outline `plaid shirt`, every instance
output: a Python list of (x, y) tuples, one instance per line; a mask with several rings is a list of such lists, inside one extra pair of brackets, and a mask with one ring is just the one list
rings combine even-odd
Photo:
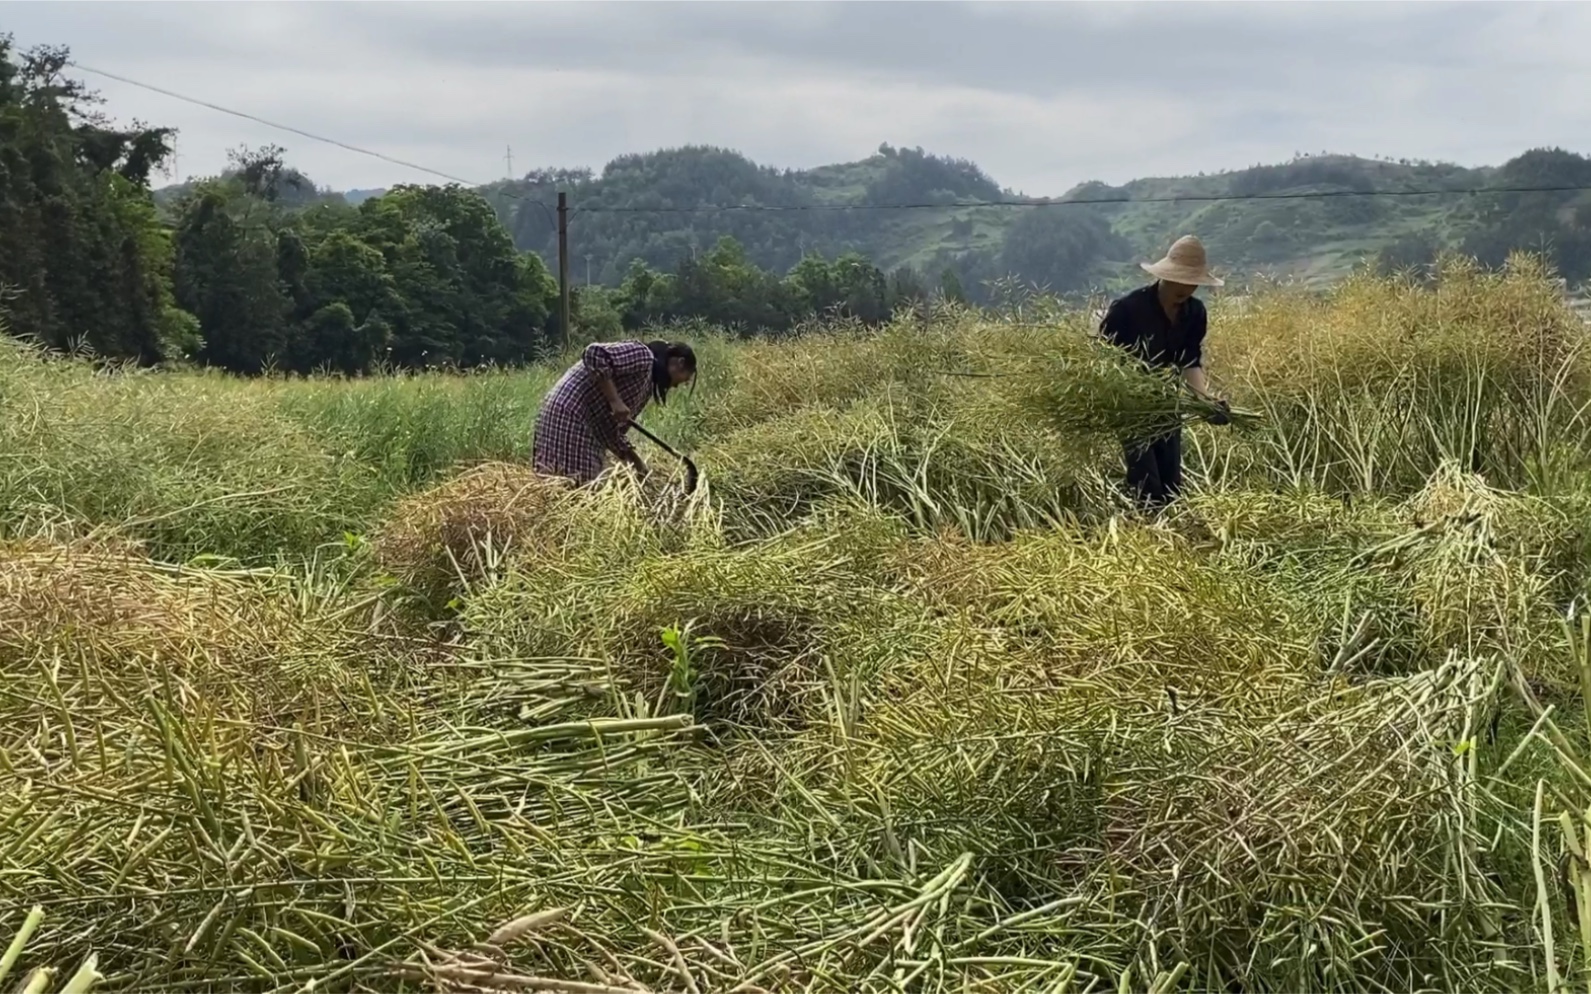
[(534, 428), (533, 463), (538, 473), (569, 478), (580, 484), (590, 483), (604, 470), (607, 451), (629, 459), (635, 453), (631, 445), (616, 430), (614, 419), (599, 386), (598, 371), (608, 371), (618, 395), (630, 410), (632, 419), (637, 418), (651, 397), (654, 356), (649, 346), (640, 342), (615, 343), (593, 343), (586, 348), (579, 363), (569, 368), (544, 399)]

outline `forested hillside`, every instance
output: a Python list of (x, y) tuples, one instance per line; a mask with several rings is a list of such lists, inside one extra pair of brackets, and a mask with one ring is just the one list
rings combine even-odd
[[(1199, 233), (1221, 265), (1236, 275), (1286, 275), (1317, 281), (1339, 278), (1365, 260), (1383, 259), (1403, 264), (1428, 261), (1442, 249), (1461, 250), (1497, 265), (1512, 248), (1547, 249), (1571, 281), (1591, 275), (1587, 195), (1577, 191), (1483, 196), (1440, 195), (1484, 187), (1567, 187), (1591, 185), (1591, 160), (1568, 151), (1535, 149), (1494, 169), (1321, 154), (1222, 174), (1136, 180), (1119, 187), (1086, 182), (1043, 206), (1009, 206), (1043, 201), (1004, 190), (972, 163), (886, 146), (865, 161), (804, 171), (774, 171), (721, 148), (683, 148), (617, 159), (601, 171), (547, 171), (485, 188), (520, 247), (549, 255), (557, 248), (551, 218), (532, 201), (552, 203), (561, 188), (582, 213), (571, 223), (571, 242), (581, 278), (589, 255), (593, 280), (615, 284), (636, 258), (660, 268), (731, 235), (759, 266), (785, 270), (807, 251), (862, 253), (888, 272), (907, 267), (932, 280), (949, 267), (969, 290), (1008, 273), (1063, 292), (1136, 280), (1135, 260), (1156, 256), (1172, 238), (1189, 231)], [(1163, 203), (1169, 198), (1268, 198)], [(1007, 206), (964, 206), (997, 199)], [(1141, 202), (1078, 205), (1099, 200)]]
[[(1060, 292), (1127, 285), (1137, 278), (1135, 261), (1155, 255), (1180, 233), (1198, 232), (1227, 271), (1238, 276), (1285, 276), (1318, 283), (1337, 280), (1365, 261), (1401, 266), (1431, 262), (1443, 249), (1464, 252), (1495, 266), (1513, 249), (1545, 251), (1572, 282), (1591, 276), (1587, 193), (1573, 188), (1591, 185), (1591, 158), (1559, 149), (1535, 149), (1496, 167), (1468, 168), (1452, 164), (1320, 154), (1223, 173), (1135, 180), (1118, 187), (1091, 181), (1053, 198), (1025, 196), (1002, 187), (972, 162), (884, 145), (866, 160), (805, 170), (773, 170), (725, 148), (689, 147), (619, 157), (602, 169), (545, 169), (482, 188), (520, 247), (555, 263), (556, 239), (552, 210), (559, 189), (568, 192), (578, 219), (570, 223), (575, 281), (618, 285), (637, 260), (662, 271), (730, 236), (744, 248), (750, 263), (782, 273), (807, 253), (859, 253), (888, 273), (908, 273), (913, 282), (936, 284), (948, 269), (974, 298), (986, 298), (985, 283), (1007, 275)], [(1545, 189), (1549, 192), (1469, 196), (1460, 193), (1487, 187)]]

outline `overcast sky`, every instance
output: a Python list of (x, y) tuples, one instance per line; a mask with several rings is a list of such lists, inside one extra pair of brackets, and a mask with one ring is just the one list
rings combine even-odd
[[(88, 65), (479, 182), (502, 177), (510, 144), (516, 173), (543, 166), (600, 166), (618, 154), (689, 144), (729, 146), (766, 165), (805, 167), (866, 157), (883, 142), (973, 159), (999, 182), (1028, 194), (1059, 194), (1078, 182), (1219, 170), (1324, 150), (1495, 165), (1531, 146), (1556, 145), (1591, 153), (1591, 3), (949, 3), (599, 3), (210, 3), (6, 2), (0, 24), (20, 45), (63, 44)], [(424, 174), (102, 78), (85, 76), (107, 99), (113, 116), (178, 127), (181, 175), (214, 173), (230, 147), (276, 142), (318, 183), (342, 189), (428, 181)]]

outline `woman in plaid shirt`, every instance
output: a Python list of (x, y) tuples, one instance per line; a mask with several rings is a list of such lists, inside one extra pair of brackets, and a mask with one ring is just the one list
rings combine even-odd
[(543, 401), (534, 431), (533, 460), (536, 472), (571, 479), (578, 485), (591, 483), (603, 472), (608, 451), (644, 473), (646, 467), (624, 436), (633, 418), (654, 398), (664, 404), (670, 389), (694, 380), (696, 361), (693, 350), (686, 343), (648, 342), (593, 343), (585, 349), (581, 361), (567, 370)]

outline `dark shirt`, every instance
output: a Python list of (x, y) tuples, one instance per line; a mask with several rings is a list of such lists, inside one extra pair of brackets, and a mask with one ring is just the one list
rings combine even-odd
[(1202, 345), (1207, 329), (1207, 314), (1204, 304), (1196, 297), (1190, 298), (1182, 305), (1174, 321), (1168, 317), (1158, 297), (1158, 284), (1151, 284), (1128, 294), (1112, 303), (1101, 323), (1100, 330), (1103, 337), (1137, 355), (1154, 367), (1188, 369), (1199, 367), (1202, 361)]

